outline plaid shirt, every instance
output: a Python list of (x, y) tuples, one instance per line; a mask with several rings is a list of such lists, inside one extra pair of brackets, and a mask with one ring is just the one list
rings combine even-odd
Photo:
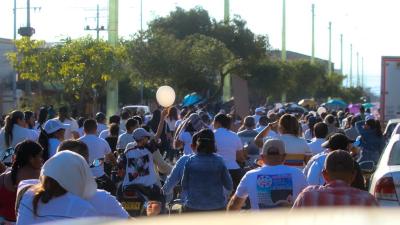
[(323, 186), (310, 186), (304, 189), (299, 195), (294, 203), (293, 208), (304, 207), (327, 206), (377, 206), (378, 204), (376, 200), (372, 195), (365, 191), (360, 190), (352, 187), (343, 181), (339, 180), (335, 180), (330, 182)]

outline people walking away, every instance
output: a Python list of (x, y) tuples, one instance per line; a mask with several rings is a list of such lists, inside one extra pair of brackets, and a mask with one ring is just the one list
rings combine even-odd
[(352, 157), (347, 151), (340, 150), (336, 150), (329, 153), (327, 156), (324, 164), (323, 175), (326, 182), (324, 185), (310, 186), (303, 190), (299, 195), (294, 204), (293, 208), (306, 207), (319, 207), (324, 206), (328, 207), (337, 206), (377, 206), (378, 204), (375, 198), (367, 192), (353, 187), (351, 185), (356, 175), (356, 171), (355, 162)]
[[(307, 165), (308, 171), (304, 171), (307, 178), (307, 182), (311, 185), (322, 185), (326, 183), (326, 181), (322, 173), (327, 155), (331, 152), (337, 150), (341, 150), (348, 151), (352, 146), (353, 141), (348, 139), (344, 134), (340, 133), (336, 133), (329, 137), (327, 141), (322, 144), (322, 148), (323, 147), (328, 149), (317, 155), (310, 160), (310, 165)], [(356, 161), (355, 166), (356, 175), (351, 185), (351, 186), (362, 190), (366, 190), (365, 182), (360, 168), (358, 163)]]
[(94, 217), (99, 215), (91, 204), (87, 200), (96, 194), (96, 184), (88, 165), (82, 156), (70, 151), (63, 151), (58, 153), (48, 160), (43, 166), (41, 173), (40, 183), (36, 185), (25, 187), (25, 191), (20, 198), (17, 214), (17, 224), (25, 225), (41, 223), (60, 220), (87, 217)]
[(43, 150), (41, 146), (35, 142), (27, 140), (20, 143), (15, 147), (15, 159), (11, 168), (11, 170), (0, 175), (0, 217), (3, 217), (6, 221), (11, 222), (16, 222), (15, 204), (17, 193), (17, 187), (20, 181), (27, 179), (35, 179), (39, 178), (40, 172), (43, 162), (42, 158), (42, 154)]
[(362, 119), (361, 118), (360, 116), (351, 116), (350, 119), (350, 127), (346, 129), (345, 130), (345, 135), (351, 140), (356, 140), (359, 135), (359, 133), (357, 129), (355, 124)]
[(59, 110), (58, 117), (54, 119), (64, 124), (68, 124), (69, 126), (69, 128), (65, 130), (65, 135), (64, 139), (66, 140), (71, 139), (78, 139), (79, 137), (79, 133), (78, 131), (79, 127), (76, 121), (76, 120), (71, 117), (70, 116), (69, 110), (67, 106), (62, 106), (64, 107), (60, 107)]
[(44, 149), (43, 154), (43, 158), (45, 161), (51, 157), (56, 154), (59, 145), (64, 139), (65, 135), (65, 131), (68, 127), (68, 125), (67, 124), (63, 124), (57, 120), (52, 119), (47, 121), (41, 131), (39, 138), (39, 142), (43, 148)]
[(246, 151), (247, 158), (246, 162), (246, 166), (250, 166), (254, 164), (254, 163), (258, 158), (260, 154), (260, 151), (258, 147), (254, 142), (255, 137), (259, 134), (258, 133), (255, 129), (254, 131), (256, 125), (254, 117), (250, 116), (247, 116), (244, 121), (243, 126), (243, 131), (237, 133), (237, 134), (241, 140), (244, 146), (244, 150)]
[(208, 129), (204, 129), (199, 132), (197, 142), (196, 154), (190, 157), (186, 163), (184, 169), (182, 181), (182, 189), (186, 192), (187, 196), (186, 200), (184, 203), (184, 212), (198, 212), (222, 210), (226, 207), (225, 190), (228, 192), (232, 191), (233, 187), (232, 180), (227, 168), (222, 158), (214, 153), (217, 151), (214, 133)]
[(300, 169), (302, 169), (312, 155), (311, 151), (305, 140), (299, 137), (299, 124), (296, 118), (289, 114), (285, 114), (280, 118), (278, 123), (270, 123), (262, 132), (257, 135), (255, 139), (255, 143), (261, 148), (265, 139), (268, 135), (269, 131), (275, 126), (278, 126), (278, 130), (280, 134), (277, 138), (281, 140), (285, 143), (286, 159), (284, 164), (286, 165), (298, 167)]
[(234, 190), (235, 190), (241, 179), (244, 174), (241, 168), (238, 163), (245, 163), (246, 159), (245, 153), (243, 150), (243, 145), (238, 135), (230, 130), (231, 123), (231, 119), (225, 114), (217, 114), (214, 119), (213, 124), (215, 130), (214, 132), (217, 151), (216, 153), (221, 156), (225, 163), (225, 165), (228, 169), (232, 179), (233, 183)]
[[(97, 188), (96, 194), (87, 200), (88, 200), (95, 209), (99, 216), (109, 217), (124, 218), (128, 218), (129, 215), (119, 202), (118, 203), (117, 199), (108, 192)], [(76, 153), (80, 155), (89, 163), (89, 152), (88, 148), (86, 144), (78, 140), (67, 140), (62, 142), (58, 149), (58, 152), (69, 150)]]
[[(37, 136), (33, 135), (32, 131), (26, 128), (26, 124), (23, 112), (19, 111), (13, 111), (6, 117), (5, 121), (5, 125), (0, 131), (0, 156), (3, 157), (7, 149), (11, 148), (15, 148), (16, 145), (20, 142), (27, 140), (37, 141)], [(4, 162), (11, 163), (11, 157)]]
[(119, 135), (116, 148), (118, 149), (116, 150), (125, 150), (126, 147), (129, 143), (134, 142), (133, 136), (132, 135), (133, 131), (139, 127), (139, 123), (136, 119), (132, 118), (131, 118), (127, 120), (126, 125), (126, 132), (122, 133), (124, 134)]
[(95, 117), (97, 124), (97, 135), (100, 135), (101, 132), (108, 129), (108, 127), (106, 123), (106, 115), (104, 113), (100, 112), (99, 112), (97, 113), (96, 113)]
[[(196, 153), (197, 143), (197, 142), (200, 132), (193, 134), (191, 146), (193, 153), (189, 155), (185, 155), (181, 156), (172, 169), (171, 173), (170, 174), (165, 181), (165, 182), (162, 188), (164, 194), (167, 195), (172, 195), (172, 193), (174, 189), (177, 185), (181, 183), (185, 166), (188, 159)], [(181, 195), (180, 193), (180, 198), (183, 203), (186, 199), (186, 193), (183, 189)]]
[(372, 161), (377, 164), (382, 153), (383, 149), (385, 146), (385, 141), (382, 133), (381, 126), (379, 121), (370, 116), (366, 121), (362, 121), (356, 122), (356, 126), (357, 130), (360, 135), (359, 143), (360, 142), (359, 146), (361, 150), (361, 154), (359, 162), (368, 161)]
[(240, 210), (243, 206), (248, 197), (251, 205), (251, 209), (256, 210), (280, 207), (291, 207), (299, 193), (307, 186), (306, 178), (300, 170), (296, 168), (284, 165), (285, 157), (285, 146), (282, 140), (276, 139), (269, 139), (264, 144), (261, 156), (264, 165), (260, 168), (248, 171), (242, 179), (235, 193), (232, 197), (227, 207), (228, 210)]
[(190, 116), (183, 121), (182, 122), (176, 130), (174, 140), (174, 147), (175, 149), (179, 149), (183, 147), (183, 154), (185, 155), (189, 155), (193, 153), (192, 150), (191, 146), (192, 140), (192, 136), (197, 132), (205, 128), (207, 128), (207, 125), (203, 123), (200, 117), (197, 113), (192, 113)]
[(46, 107), (41, 107), (39, 110), (39, 112), (37, 120), (35, 123), (35, 128), (39, 133), (40, 131), (40, 127), (41, 127), (45, 124), (46, 120), (47, 122), (48, 112)]
[[(120, 116), (116, 115), (113, 115), (109, 117), (109, 125), (114, 124), (112, 123), (119, 124), (120, 124), (120, 120), (121, 120)], [(109, 129), (105, 129), (107, 130), (103, 130), (98, 136), (98, 137), (103, 139), (105, 140), (109, 135), (110, 137), (110, 134)], [(119, 134), (117, 135), (120, 135), (125, 132), (123, 128), (121, 127), (119, 127)]]
[[(78, 140), (84, 142), (88, 146), (89, 150), (89, 164), (93, 164), (91, 170), (95, 178), (96, 176), (96, 181), (104, 190), (108, 191), (112, 194), (115, 194), (115, 186), (111, 180), (110, 177), (105, 174), (104, 169), (104, 162), (115, 163), (115, 158), (108, 143), (103, 139), (97, 137), (97, 125), (96, 121), (92, 119), (89, 119), (84, 122), (84, 129), (85, 135)], [(96, 166), (94, 165), (96, 161), (100, 163)]]
[(116, 150), (117, 143), (119, 135), (119, 129), (120, 131), (119, 124), (113, 123), (113, 125), (112, 123), (108, 129), (110, 135), (107, 137), (105, 139), (109, 145), (112, 151), (113, 152), (117, 151)]
[(313, 156), (318, 154), (324, 151), (326, 149), (322, 147), (322, 145), (326, 140), (326, 139), (328, 132), (328, 126), (324, 123), (320, 122), (316, 124), (315, 124), (313, 128), (313, 132), (315, 136), (311, 141), (308, 145), (311, 151)]
[(164, 198), (161, 192), (161, 187), (157, 184), (158, 180), (153, 160), (153, 156), (150, 150), (146, 147), (152, 135), (143, 128), (137, 128), (132, 134), (134, 139), (136, 143), (133, 148), (126, 149), (125, 153), (121, 156), (119, 160), (118, 165), (120, 171), (119, 173), (123, 179), (121, 186), (117, 188), (125, 189), (134, 187), (135, 188), (139, 188), (141, 192), (149, 198), (149, 200), (164, 202)]

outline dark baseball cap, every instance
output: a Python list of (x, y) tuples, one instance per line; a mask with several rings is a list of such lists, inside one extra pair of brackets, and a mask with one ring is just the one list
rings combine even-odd
[(337, 150), (339, 149), (346, 150), (349, 143), (354, 143), (354, 141), (347, 138), (347, 136), (341, 133), (335, 133), (329, 137), (327, 141), (324, 142), (321, 146), (325, 148), (328, 148), (332, 150)]

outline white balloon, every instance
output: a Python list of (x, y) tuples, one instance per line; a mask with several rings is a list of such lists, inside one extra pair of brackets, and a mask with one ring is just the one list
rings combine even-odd
[(173, 105), (176, 97), (174, 89), (169, 86), (162, 86), (160, 87), (159, 87), (156, 93), (156, 97), (158, 104), (164, 107), (169, 107)]
[(327, 111), (325, 107), (319, 107), (317, 111), (317, 112), (320, 116), (322, 113), (326, 113)]

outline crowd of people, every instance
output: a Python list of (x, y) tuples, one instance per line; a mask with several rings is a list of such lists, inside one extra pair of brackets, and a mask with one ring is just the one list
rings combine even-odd
[(148, 199), (147, 216), (166, 214), (167, 204), (179, 198), (183, 212), (195, 212), (247, 210), (257, 210), (281, 207), (291, 208), (325, 206), (379, 206), (374, 197), (367, 192), (367, 185), (359, 165), (363, 161), (378, 161), (385, 144), (379, 121), (363, 110), (355, 115), (345, 111), (290, 113), (281, 108), (256, 108), (253, 114), (240, 119), (232, 113), (226, 113), (222, 110), (214, 113), (197, 107), (156, 109), (151, 115), (133, 114), (127, 110), (107, 118), (104, 113), (99, 112), (92, 118), (72, 118), (67, 107), (60, 107), (57, 115), (46, 107), (41, 107), (38, 113), (14, 111), (6, 116), (0, 132), (0, 216), (6, 224), (34, 224), (48, 221), (84, 217), (106, 217), (127, 218), (131, 217), (119, 201), (118, 193), (131, 188), (140, 189)]

